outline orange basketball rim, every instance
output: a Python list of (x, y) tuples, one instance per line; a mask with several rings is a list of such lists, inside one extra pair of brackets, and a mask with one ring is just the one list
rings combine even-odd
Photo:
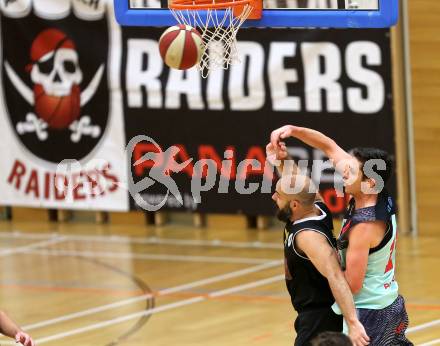
[(170, 0), (169, 7), (172, 14), (178, 23), (188, 25), (192, 27), (197, 27), (200, 31), (205, 49), (200, 60), (198, 67), (201, 72), (202, 77), (206, 78), (210, 70), (218, 68), (226, 69), (232, 64), (240, 62), (240, 56), (237, 47), (237, 43), (236, 36), (243, 23), (248, 19), (261, 19), (263, 9), (262, 0)]
[(261, 19), (262, 15), (262, 11), (263, 7), (262, 0), (170, 0), (169, 8), (175, 10), (216, 10), (227, 9), (232, 8), (235, 17), (240, 17), (242, 14), (246, 5), (252, 7), (252, 11), (247, 17), (247, 19)]

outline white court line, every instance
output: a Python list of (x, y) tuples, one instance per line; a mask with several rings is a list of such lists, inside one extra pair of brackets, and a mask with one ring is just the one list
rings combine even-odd
[(40, 247), (44, 247), (49, 245), (53, 245), (64, 241), (66, 240), (66, 238), (62, 236), (57, 236), (59, 237), (54, 237), (48, 240), (46, 240), (19, 247), (4, 249), (0, 250), (0, 257), (3, 257), (15, 254), (22, 253), (26, 253), (33, 250), (34, 249)]
[(7, 239), (20, 239), (35, 240), (51, 238), (57, 237), (60, 234), (56, 232), (48, 233), (23, 233), (19, 231), (6, 232), (2, 231), (1, 233), (0, 231), (0, 238)]
[[(148, 245), (153, 244), (168, 245), (191, 246), (219, 247), (240, 248), (265, 249), (281, 249), (282, 245), (278, 243), (269, 243), (257, 241), (251, 242), (240, 242), (224, 241), (216, 239), (210, 240), (195, 240), (181, 239), (150, 237), (132, 237), (112, 235), (107, 236), (87, 235), (65, 235), (68, 240), (75, 241), (97, 242), (108, 243), (123, 243)], [(35, 234), (23, 233), (19, 231), (15, 231), (13, 232), (0, 232), (0, 238), (13, 239), (44, 239), (55, 235), (58, 233), (43, 233)]]
[[(224, 290), (212, 292), (212, 293), (205, 296), (200, 296), (177, 302), (160, 306), (149, 310), (145, 310), (97, 323), (57, 334), (35, 340), (36, 344), (40, 345), (47, 342), (61, 339), (86, 332), (104, 328), (112, 325), (117, 324), (137, 318), (142, 317), (177, 308), (185, 306), (204, 301), (217, 295), (221, 292), (226, 292)], [(284, 275), (279, 275), (246, 284), (229, 288), (230, 291), (237, 292), (257, 287), (284, 280)], [(224, 293), (223, 295), (228, 293)]]
[(436, 345), (440, 344), (440, 339), (436, 339), (434, 340), (433, 340), (429, 342), (418, 345), (419, 346), (429, 346)]
[(144, 254), (121, 252), (111, 252), (89, 251), (61, 250), (57, 249), (52, 249), (48, 250), (30, 250), (25, 252), (28, 254), (37, 255), (54, 256), (75, 257), (77, 256), (89, 258), (99, 258), (122, 259), (168, 261), (191, 262), (219, 263), (248, 264), (256, 264), (265, 263), (275, 260), (273, 259), (269, 259), (238, 257), (201, 256), (178, 255), (164, 254)]
[[(157, 295), (163, 296), (169, 294), (179, 292), (197, 287), (242, 276), (259, 271), (282, 265), (282, 261), (277, 260), (272, 262), (267, 263), (236, 271), (231, 272), (192, 282), (169, 288), (158, 291)], [(152, 294), (144, 294), (144, 295), (119, 301), (89, 309), (77, 312), (51, 319), (23, 326), (22, 329), (28, 331), (66, 321), (105, 311), (123, 306), (142, 301), (153, 296)]]
[[(263, 285), (286, 279), (285, 278), (285, 275), (278, 275), (270, 278), (265, 279), (250, 283), (232, 287), (230, 288), (225, 289), (216, 291), (209, 294), (208, 297), (212, 298), (219, 297), (234, 293), (253, 288)], [(256, 286), (255, 283), (259, 283)]]
[(421, 330), (427, 329), (440, 324), (440, 319), (438, 319), (420, 325), (408, 328), (406, 332), (407, 334), (417, 332)]

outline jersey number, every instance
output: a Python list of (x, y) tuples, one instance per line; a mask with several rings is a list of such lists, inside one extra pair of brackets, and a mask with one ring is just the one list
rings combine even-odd
[(395, 239), (391, 245), (390, 251), (390, 255), (389, 260), (385, 269), (385, 272), (383, 273), (386, 273), (390, 271), (394, 268), (393, 261), (393, 254), (395, 247)]

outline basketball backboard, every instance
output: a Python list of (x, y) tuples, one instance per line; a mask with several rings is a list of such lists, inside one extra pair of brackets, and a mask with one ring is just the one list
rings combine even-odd
[[(398, 15), (398, 0), (263, 0), (263, 17), (258, 20), (247, 20), (242, 27), (320, 27), (343, 28), (372, 28), (389, 27), (397, 23)], [(114, 0), (116, 16), (119, 23), (124, 26), (161, 26), (165, 27), (175, 25), (176, 21), (168, 9), (167, 0)], [(202, 10), (199, 15), (204, 15)]]

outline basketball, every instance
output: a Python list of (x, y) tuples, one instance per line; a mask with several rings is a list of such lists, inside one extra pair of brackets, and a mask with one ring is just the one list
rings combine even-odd
[(49, 95), (44, 92), (44, 88), (38, 84), (34, 86), (35, 106), (35, 110), (39, 117), (44, 120), (48, 124), (50, 128), (59, 130), (67, 128), (71, 123), (77, 119), (80, 115), (81, 108), (80, 103), (81, 91), (78, 85), (73, 85), (70, 94), (65, 96), (57, 96)]
[(159, 48), (160, 54), (166, 65), (172, 68), (182, 70), (188, 69), (199, 63), (204, 51), (204, 43), (201, 34), (194, 28), (188, 25), (180, 24), (169, 28), (162, 34), (159, 40)]

